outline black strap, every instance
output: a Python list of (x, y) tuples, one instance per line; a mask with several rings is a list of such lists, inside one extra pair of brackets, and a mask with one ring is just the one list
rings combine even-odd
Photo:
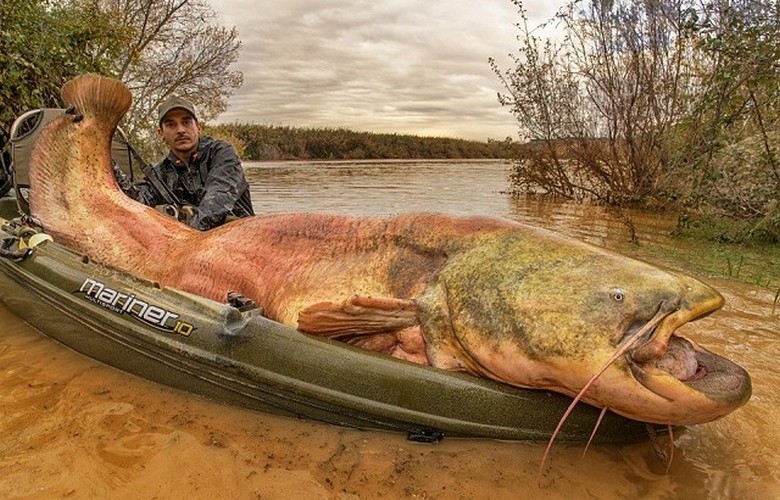
[(249, 193), (249, 186), (242, 192), (237, 201), (235, 205), (241, 209), (245, 215), (254, 215), (254, 211), (251, 205), (251, 199)]
[(162, 182), (157, 173), (151, 166), (145, 166), (143, 170), (145, 177), (152, 185), (165, 202), (170, 205), (182, 206), (183, 204), (173, 192)]
[(141, 156), (131, 143), (125, 139), (123, 139), (127, 147), (130, 167), (130, 178), (132, 183), (134, 177), (133, 171), (134, 169), (132, 164), (136, 162), (140, 164), (140, 170), (145, 172), (150, 166)]

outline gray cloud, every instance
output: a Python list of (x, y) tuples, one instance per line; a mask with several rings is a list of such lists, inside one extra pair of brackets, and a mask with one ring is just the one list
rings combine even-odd
[[(237, 27), (244, 47), (237, 68), (244, 73), (244, 84), (229, 101), (228, 110), (219, 117), (220, 122), (238, 121), (263, 124), (343, 128), (364, 131), (409, 133), (478, 139), (516, 137), (517, 123), (508, 110), (499, 105), (496, 97), (500, 84), (488, 65), (488, 57), (495, 57), (504, 68), (509, 65), (508, 53), (517, 51), (515, 23), (520, 19), (511, 0), (404, 0), (382, 1), (352, 0), (221, 0), (213, 4), (223, 24)], [(537, 0), (525, 3), (530, 16), (541, 21), (550, 17), (561, 2)]]

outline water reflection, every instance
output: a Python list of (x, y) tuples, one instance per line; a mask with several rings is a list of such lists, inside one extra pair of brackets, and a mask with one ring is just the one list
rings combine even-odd
[(505, 188), (509, 164), (492, 161), (448, 162), (426, 161), (368, 162), (293, 162), (249, 163), (245, 165), (256, 213), (269, 213), (305, 211), (363, 215), (388, 215), (413, 211), (435, 211), (457, 214), (507, 213), (509, 204), (507, 197), (498, 195)]

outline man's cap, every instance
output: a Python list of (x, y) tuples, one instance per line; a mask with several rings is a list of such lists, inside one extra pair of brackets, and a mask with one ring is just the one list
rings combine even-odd
[(187, 100), (181, 97), (174, 96), (165, 101), (159, 108), (158, 113), (158, 124), (161, 124), (166, 114), (170, 111), (177, 108), (183, 109), (187, 111), (197, 120), (197, 116), (194, 105)]

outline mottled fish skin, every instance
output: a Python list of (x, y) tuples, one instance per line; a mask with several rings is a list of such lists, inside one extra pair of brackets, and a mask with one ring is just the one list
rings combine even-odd
[(721, 308), (724, 299), (706, 284), (543, 230), (503, 219), (411, 213), (386, 219), (312, 214), (277, 214), (240, 219), (207, 232), (196, 231), (126, 197), (117, 186), (111, 167), (109, 139), (130, 104), (130, 93), (119, 81), (87, 74), (64, 85), (62, 99), (84, 118), (61, 117), (47, 126), (36, 145), (30, 169), (32, 213), (55, 239), (99, 261), (165, 285), (223, 302), (229, 291), (237, 291), (261, 305), (267, 316), (311, 334), (327, 336), (407, 360), (490, 378), (520, 387), (543, 388), (574, 396), (628, 338), (660, 313), (664, 319), (638, 346), (608, 369), (587, 392), (583, 400), (631, 418), (657, 423), (692, 424), (714, 420), (736, 409), (750, 398), (750, 377), (740, 367), (697, 346), (678, 343), (673, 333), (679, 326)]

